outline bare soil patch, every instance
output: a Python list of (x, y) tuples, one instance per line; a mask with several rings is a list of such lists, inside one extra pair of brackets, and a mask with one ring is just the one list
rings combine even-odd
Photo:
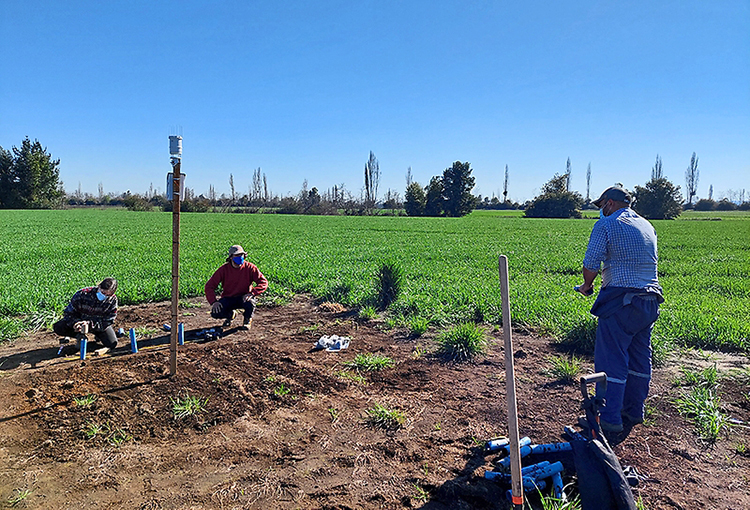
[[(380, 321), (360, 321), (343, 309), (320, 305), (300, 295), (284, 307), (260, 308), (250, 331), (230, 329), (217, 341), (189, 341), (178, 350), (178, 374), (169, 378), (168, 333), (162, 332), (141, 343), (142, 351), (131, 355), (127, 337), (111, 355), (80, 360), (76, 357), (57, 357), (58, 339), (50, 332), (40, 332), (0, 348), (0, 506), (29, 490), (15, 508), (242, 508), (287, 509), (424, 508), (429, 509), (508, 508), (503, 487), (482, 477), (497, 456), (482, 453), (484, 440), (507, 433), (504, 364), (501, 332), (493, 332), (489, 355), (467, 364), (445, 363), (430, 355), (431, 338), (409, 338), (404, 332), (385, 329)], [(650, 400), (654, 417), (614, 450), (623, 462), (649, 477), (633, 490), (650, 509), (750, 509), (750, 429), (736, 425), (714, 446), (699, 442), (691, 424), (678, 415), (672, 402), (680, 390), (672, 385), (674, 368), (656, 370)], [(543, 371), (557, 348), (549, 339), (514, 333), (520, 432), (538, 443), (559, 441), (564, 425), (575, 423), (581, 398), (577, 386), (558, 383)], [(168, 302), (122, 308), (116, 327), (148, 327), (158, 330), (171, 318)], [(746, 379), (722, 380), (722, 401), (732, 418), (750, 422), (750, 390)], [(343, 365), (360, 353), (377, 353), (393, 358), (395, 367), (363, 375), (364, 383)], [(377, 403), (406, 414), (405, 427), (389, 432), (368, 425), (366, 411)], [(209, 317), (205, 306), (180, 310), (186, 332), (219, 325)], [(206, 399), (203, 413), (176, 420), (172, 411), (174, 400), (188, 395)], [(319, 337), (325, 335), (351, 336), (351, 347), (338, 353), (311, 350)], [(74, 399), (91, 394), (97, 397), (88, 407), (77, 404)], [(735, 357), (735, 366), (747, 367), (747, 358)]]

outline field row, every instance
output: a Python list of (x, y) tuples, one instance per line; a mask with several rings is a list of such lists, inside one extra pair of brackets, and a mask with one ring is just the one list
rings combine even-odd
[[(202, 295), (205, 281), (224, 260), (227, 247), (240, 243), (272, 284), (267, 294), (272, 298), (302, 292), (355, 307), (373, 302), (376, 291), (376, 273), (384, 261), (398, 261), (405, 275), (403, 291), (391, 308), (389, 323), (402, 326), (416, 317), (426, 319), (434, 328), (469, 320), (500, 324), (501, 306), (497, 264), (499, 253), (509, 256), (512, 321), (573, 341), (591, 341), (596, 321), (587, 313), (594, 298), (584, 298), (571, 289), (580, 282), (581, 263), (593, 221), (529, 219), (482, 211), (463, 218), (335, 217), (227, 214), (182, 214), (180, 291), (182, 297)], [(171, 214), (88, 209), (61, 211), (0, 211), (0, 338), (17, 332), (17, 316), (58, 314), (74, 291), (112, 275), (120, 281), (119, 297), (123, 304), (171, 299)], [(729, 215), (720, 221), (683, 220), (655, 222), (660, 250), (660, 279), (667, 298), (654, 331), (656, 340), (694, 346), (750, 350), (750, 255), (747, 240), (750, 236), (750, 217)]]

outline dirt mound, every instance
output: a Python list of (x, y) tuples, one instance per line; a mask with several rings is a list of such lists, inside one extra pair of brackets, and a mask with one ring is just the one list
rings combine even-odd
[[(123, 307), (116, 326), (153, 332), (138, 341), (142, 351), (131, 355), (126, 337), (111, 355), (81, 359), (57, 357), (57, 339), (47, 331), (0, 347), (0, 390), (4, 404), (0, 410), (0, 503), (21, 498), (16, 507), (41, 508), (402, 508), (508, 508), (503, 487), (481, 477), (496, 458), (482, 453), (484, 440), (507, 433), (502, 338), (495, 332), (489, 355), (471, 364), (444, 363), (430, 355), (430, 338), (413, 339), (398, 331), (387, 331), (379, 321), (361, 321), (340, 307), (321, 307), (301, 295), (286, 307), (260, 308), (250, 331), (230, 328), (217, 340), (194, 339), (196, 331), (217, 325), (195, 299), (180, 311), (188, 340), (179, 350), (177, 375), (169, 378), (169, 336), (160, 328), (170, 318), (169, 303)], [(656, 370), (650, 405), (654, 410), (652, 418), (615, 449), (622, 462), (650, 477), (634, 490), (650, 508), (750, 508), (748, 429), (738, 426), (713, 447), (698, 442), (691, 425), (675, 414), (671, 371)], [(563, 426), (575, 421), (580, 400), (577, 387), (559, 383), (543, 372), (556, 348), (548, 339), (515, 335), (520, 431), (538, 443), (559, 441)], [(733, 418), (750, 422), (750, 397), (746, 380), (728, 379), (722, 383), (723, 403)], [(359, 353), (377, 353), (394, 359), (395, 365), (379, 372), (359, 373), (345, 365)], [(377, 404), (404, 414), (403, 427), (387, 431), (369, 425), (367, 411)], [(312, 349), (321, 335), (351, 336), (350, 348), (334, 353)], [(189, 397), (202, 409), (194, 415), (175, 417), (174, 406)]]

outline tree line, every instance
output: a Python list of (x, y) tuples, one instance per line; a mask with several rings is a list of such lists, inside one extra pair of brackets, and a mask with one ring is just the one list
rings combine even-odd
[[(592, 206), (590, 192), (591, 162), (586, 171), (586, 197), (571, 189), (572, 164), (568, 157), (564, 174), (556, 174), (542, 186), (540, 194), (522, 205), (508, 200), (509, 168), (505, 165), (502, 196), (483, 197), (471, 194), (475, 184), (470, 163), (457, 161), (423, 186), (412, 179), (411, 168), (407, 169), (405, 194), (403, 200), (398, 192), (390, 189), (381, 197), (379, 191), (381, 172), (376, 155), (371, 151), (364, 167), (364, 185), (358, 195), (347, 189), (343, 183), (322, 191), (305, 181), (297, 195), (280, 196), (269, 191), (267, 176), (258, 168), (253, 171), (252, 182), (245, 194), (236, 190), (233, 174), (229, 176), (230, 194), (218, 196), (212, 183), (207, 194), (196, 195), (195, 190), (186, 187), (180, 210), (188, 212), (271, 212), (283, 214), (351, 215), (404, 214), (411, 216), (437, 216), (460, 217), (478, 208), (491, 209), (523, 209), (525, 217), (580, 218), (581, 210)], [(72, 194), (66, 194), (59, 176), (60, 160), (52, 157), (37, 139), (32, 142), (27, 136), (18, 147), (7, 150), (0, 147), (0, 209), (54, 208), (69, 205), (121, 205), (133, 210), (171, 210), (172, 205), (165, 195), (155, 191), (152, 184), (146, 194), (132, 194), (128, 191), (115, 196), (105, 194), (101, 182), (97, 196), (82, 192), (80, 186)], [(678, 216), (684, 209), (717, 210), (750, 209), (750, 202), (745, 201), (744, 189), (718, 201), (713, 200), (713, 185), (709, 189), (709, 197), (698, 199), (697, 190), (699, 179), (698, 157), (693, 153), (685, 173), (685, 199), (679, 188), (664, 176), (661, 158), (657, 155), (650, 179), (642, 186), (635, 186), (632, 192), (635, 200), (632, 208), (649, 219), (669, 219)]]

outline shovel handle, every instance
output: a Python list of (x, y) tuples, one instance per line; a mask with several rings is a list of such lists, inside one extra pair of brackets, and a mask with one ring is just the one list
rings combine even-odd
[(606, 389), (607, 375), (603, 372), (600, 372), (580, 377), (580, 386), (581, 390), (584, 400), (590, 399), (587, 388), (588, 384), (592, 384), (601, 383), (601, 393), (605, 393)]

